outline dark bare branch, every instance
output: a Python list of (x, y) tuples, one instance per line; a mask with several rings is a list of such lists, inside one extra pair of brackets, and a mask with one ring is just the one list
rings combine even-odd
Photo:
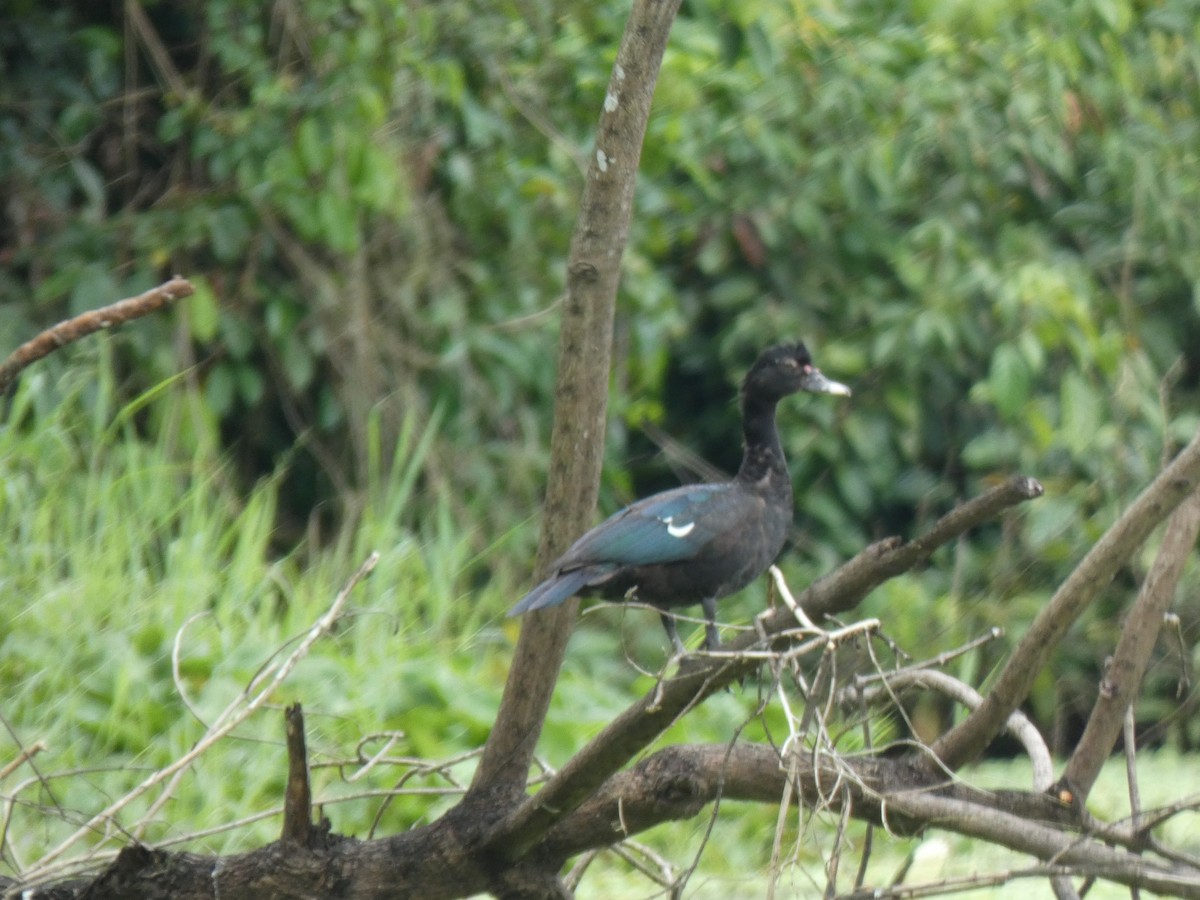
[[(978, 525), (991, 520), (1010, 507), (1042, 496), (1044, 489), (1035, 479), (1024, 476), (1014, 476), (1003, 483), (956, 507), (941, 518), (924, 534), (906, 543), (894, 538), (874, 543), (832, 575), (817, 581), (797, 598), (799, 605), (813, 619), (839, 614), (853, 608), (873, 589), (887, 580), (926, 562), (934, 551)], [(768, 630), (792, 626), (794, 617), (785, 608), (766, 620)]]
[(310, 845), (312, 834), (311, 790), (309, 779), (303, 712), (300, 703), (296, 703), (285, 709), (285, 726), (288, 757), (288, 776), (286, 788), (281, 840), (305, 846)]
[(1072, 831), (1070, 811), (1039, 792), (992, 793), (933, 776), (904, 760), (859, 758), (799, 755), (795, 767), (782, 765), (777, 749), (750, 743), (733, 745), (683, 745), (666, 748), (606, 782), (584, 805), (549, 831), (542, 852), (562, 858), (624, 838), (666, 820), (689, 818), (718, 797), (778, 804), (789, 769), (797, 774), (796, 790), (810, 808), (825, 805), (836, 812), (847, 799), (855, 817), (887, 825), (895, 831), (909, 832), (931, 825), (1019, 850), (1056, 865), (1099, 872), (1114, 882), (1200, 898), (1200, 873), (1190, 866), (1151, 861)]
[[(989, 792), (933, 774), (909, 760), (802, 753), (782, 762), (776, 748), (750, 743), (728, 745), (683, 745), (666, 748), (607, 780), (589, 800), (549, 830), (528, 862), (502, 872), (477, 853), (479, 836), (490, 827), (485, 815), (460, 807), (435, 824), (386, 839), (362, 842), (334, 837), (309, 850), (283, 841), (249, 853), (220, 857), (168, 853), (134, 845), (94, 882), (55, 886), (54, 892), (29, 890), (28, 900), (83, 898), (93, 900), (172, 897), (176, 900), (209, 900), (216, 890), (224, 900), (251, 900), (260, 896), (321, 899), (335, 894), (350, 900), (383, 900), (403, 894), (405, 886), (420, 885), (421, 897), (436, 900), (488, 891), (500, 896), (563, 896), (547, 873), (554, 873), (564, 859), (592, 848), (603, 847), (662, 822), (689, 817), (718, 798), (778, 804), (790, 773), (795, 793), (810, 807), (838, 811), (849, 802), (853, 817), (887, 825), (893, 832), (910, 834), (931, 826), (1010, 847), (1067, 870), (1086, 871), (1116, 882), (1182, 897), (1200, 898), (1200, 869), (1186, 862), (1153, 860), (1105, 843), (1123, 838), (1105, 833), (1102, 840), (1077, 833), (1073, 811), (1039, 792)], [(13, 884), (0, 878), (0, 890)]]
[(1076, 835), (1030, 816), (997, 809), (995, 803), (980, 803), (917, 791), (901, 795), (889, 794), (887, 804), (889, 816), (897, 813), (964, 835), (977, 838), (1022, 852), (1057, 865), (1075, 868), (1079, 872), (1133, 887), (1139, 887), (1177, 897), (1200, 898), (1200, 872), (1189, 866), (1151, 861), (1129, 851), (1115, 849), (1096, 839)]

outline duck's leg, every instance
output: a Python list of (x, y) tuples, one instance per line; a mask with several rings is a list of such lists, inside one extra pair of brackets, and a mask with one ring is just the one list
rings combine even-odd
[(674, 650), (677, 655), (683, 655), (687, 652), (678, 634), (675, 622), (674, 617), (665, 611), (661, 611), (660, 616), (662, 623)]
[(702, 599), (701, 603), (706, 619), (706, 632), (705, 649), (714, 650), (720, 647), (720, 640), (716, 622), (716, 598), (711, 596)]

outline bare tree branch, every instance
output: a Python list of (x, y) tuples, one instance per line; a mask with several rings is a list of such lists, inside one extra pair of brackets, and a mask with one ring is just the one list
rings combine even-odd
[(1003, 668), (985, 702), (965, 720), (938, 739), (932, 747), (945, 766), (956, 769), (983, 751), (1004, 725), (1010, 713), (1024, 701), (1039, 673), (1072, 624), (1147, 538), (1151, 531), (1194, 489), (1200, 477), (1200, 431), (1170, 465), (1166, 467), (1101, 538), (1066, 579), (1030, 627)]
[[(477, 852), (478, 836), (488, 825), (478, 821), (477, 812), (461, 806), (436, 824), (389, 838), (364, 842), (330, 836), (324, 844), (307, 850), (283, 841), (250, 853), (219, 857), (168, 853), (139, 846), (128, 847), (99, 879), (28, 893), (28, 900), (79, 898), (171, 897), (175, 900), (209, 900), (216, 889), (224, 900), (252, 900), (263, 895), (318, 900), (334, 893), (350, 900), (390, 900), (407, 886), (420, 885), (421, 897), (435, 900), (489, 891), (501, 896), (567, 896), (544, 877), (573, 855), (612, 843), (663, 822), (691, 817), (718, 797), (773, 804), (790, 788), (810, 807), (838, 812), (848, 803), (854, 817), (886, 826), (895, 833), (912, 834), (930, 825), (1011, 848), (1052, 864), (1054, 875), (1088, 872), (1116, 882), (1176, 896), (1200, 898), (1200, 868), (1191, 862), (1147, 859), (1104, 842), (1127, 845), (1136, 835), (1107, 830), (1097, 838), (1079, 834), (1073, 811), (1042, 793), (981, 790), (932, 773), (910, 760), (799, 752), (781, 760), (778, 749), (759, 744), (671, 746), (612, 776), (577, 810), (554, 825), (530, 857), (530, 864), (499, 875)], [(0, 877), (0, 890), (13, 884)]]
[[(628, 240), (637, 171), (654, 89), (666, 43), (680, 0), (636, 0), (627, 21), (603, 105), (569, 257), (567, 291), (563, 305), (550, 468), (538, 560), (539, 572), (562, 552), (571, 538), (585, 531), (595, 507), (602, 461), (614, 311), (622, 255)], [(525, 617), (495, 726), (487, 742), (472, 789), (516, 800), (524, 794), (527, 771), (544, 721), (577, 608), (574, 602)]]
[(898, 813), (961, 834), (1001, 845), (1058, 865), (1074, 867), (1081, 872), (1133, 887), (1139, 887), (1178, 897), (1200, 898), (1200, 871), (1188, 866), (1150, 861), (1129, 851), (1115, 850), (1098, 840), (1074, 835), (1030, 817), (996, 809), (993, 805), (956, 799), (918, 791), (898, 795), (890, 793), (885, 800), (889, 814)]
[(1104, 761), (1108, 758), (1121, 731), (1126, 714), (1138, 692), (1166, 613), (1171, 604), (1187, 558), (1193, 550), (1200, 530), (1200, 492), (1193, 492), (1171, 515), (1155, 561), (1127, 617), (1114, 655), (1103, 676), (1096, 701), (1083, 733), (1067, 765), (1059, 786), (1071, 793), (1075, 802), (1081, 805), (1086, 802)]
[(156, 311), (176, 300), (190, 296), (194, 293), (194, 287), (186, 280), (177, 276), (171, 280), (136, 297), (125, 299), (99, 309), (85, 312), (51, 327), (16, 349), (0, 365), (0, 396), (5, 393), (22, 370), (34, 362), (65, 346), (99, 330), (122, 324)]
[[(836, 585), (828, 575), (812, 585), (797, 598), (799, 604), (812, 619), (838, 614), (853, 608), (873, 589), (887, 580), (926, 562), (935, 550), (976, 526), (992, 519), (1011, 506), (1040, 497), (1045, 490), (1037, 480), (1024, 476), (1014, 476), (1005, 482), (956, 507), (936, 522), (928, 532), (907, 543), (895, 538), (886, 539), (868, 547), (835, 573), (838, 579)], [(768, 617), (763, 621), (769, 631), (781, 630), (793, 618), (789, 610), (778, 610), (774, 617)]]
[(734, 745), (681, 745), (666, 748), (607, 781), (585, 804), (550, 830), (540, 851), (564, 859), (590, 848), (605, 845), (665, 821), (689, 818), (718, 797), (778, 804), (790, 769), (796, 774), (795, 790), (811, 808), (826, 805), (835, 810), (848, 800), (854, 815), (907, 833), (929, 824), (1009, 847), (1058, 866), (1095, 871), (1116, 882), (1188, 897), (1200, 897), (1200, 870), (1185, 865), (1147, 861), (1134, 854), (1070, 832), (1070, 812), (1040, 793), (1010, 792), (999, 795), (931, 775), (904, 760), (798, 755), (796, 767), (784, 766), (775, 747), (746, 743)]

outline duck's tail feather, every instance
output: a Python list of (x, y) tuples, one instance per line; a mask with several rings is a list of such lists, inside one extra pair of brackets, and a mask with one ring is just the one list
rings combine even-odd
[(587, 568), (582, 568), (558, 574), (539, 584), (511, 609), (507, 615), (513, 617), (527, 612), (561, 604), (575, 594), (595, 577), (595, 572)]

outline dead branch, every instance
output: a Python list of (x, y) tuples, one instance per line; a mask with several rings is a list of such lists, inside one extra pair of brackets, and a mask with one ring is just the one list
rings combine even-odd
[(310, 787), (302, 706), (298, 702), (285, 709), (285, 728), (288, 759), (288, 775), (286, 787), (281, 840), (295, 843), (301, 846), (310, 846), (313, 829)]
[(103, 308), (82, 313), (51, 327), (16, 349), (0, 365), (0, 395), (5, 394), (20, 372), (34, 362), (65, 346), (99, 330), (115, 326), (152, 313), (175, 301), (193, 295), (194, 287), (186, 280), (178, 276), (169, 281), (136, 297), (124, 299)]
[(1128, 615), (1113, 657), (1104, 674), (1094, 706), (1083, 733), (1067, 765), (1059, 786), (1072, 794), (1076, 802), (1082, 805), (1089, 795), (1103, 763), (1111, 753), (1127, 713), (1139, 689), (1167, 610), (1171, 605), (1185, 561), (1194, 548), (1200, 527), (1200, 493), (1193, 492), (1172, 514), (1156, 559)]
[[(1036, 479), (1018, 475), (955, 508), (938, 520), (928, 532), (909, 542), (889, 538), (869, 546), (836, 572), (836, 584), (830, 575), (814, 583), (797, 598), (798, 603), (812, 620), (845, 612), (857, 605), (870, 591), (887, 580), (926, 562), (935, 550), (976, 526), (992, 519), (1016, 504), (1041, 497), (1045, 490)], [(780, 610), (763, 620), (765, 627), (774, 634), (791, 624), (792, 614), (786, 610)]]
[(1170, 465), (1165, 468), (1097, 542), (1059, 588), (1031, 626), (1006, 663), (984, 703), (959, 724), (939, 738), (932, 747), (938, 759), (954, 770), (982, 752), (1004, 725), (1010, 713), (1027, 697), (1035, 680), (1069, 628), (1157, 526), (1200, 482), (1200, 431)]
[(718, 797), (776, 804), (784, 792), (789, 769), (797, 775), (793, 788), (810, 807), (825, 805), (836, 811), (847, 801), (854, 816), (909, 833), (930, 825), (1002, 845), (1064, 868), (1098, 872), (1118, 883), (1190, 897), (1200, 897), (1200, 872), (1193, 866), (1150, 860), (1072, 831), (1070, 811), (1039, 792), (992, 793), (936, 777), (904, 760), (840, 757), (802, 753), (785, 767), (776, 748), (747, 743), (734, 745), (679, 745), (659, 751), (630, 769), (613, 776), (575, 812), (551, 828), (539, 852), (563, 859), (668, 820), (689, 818)]
[(1196, 868), (1175, 863), (1151, 861), (1133, 852), (1115, 849), (1096, 839), (1078, 836), (1029, 816), (998, 809), (994, 803), (984, 804), (943, 796), (928, 792), (913, 791), (899, 795), (890, 792), (884, 801), (889, 816), (896, 813), (933, 824), (940, 828), (1007, 847), (1057, 865), (1075, 868), (1081, 874), (1093, 875), (1132, 887), (1138, 887), (1177, 897), (1200, 898), (1200, 872)]
[[(518, 867), (510, 878), (530, 886), (574, 855), (611, 844), (661, 822), (690, 817), (717, 798), (777, 804), (785, 789), (792, 789), (810, 806), (839, 811), (849, 802), (852, 815), (907, 834), (932, 826), (1007, 846), (1061, 868), (1060, 874), (1086, 870), (1116, 882), (1182, 897), (1200, 897), (1200, 868), (1185, 862), (1160, 861), (1105, 844), (1118, 836), (1105, 833), (1101, 840), (1077, 833), (1073, 812), (1040, 792), (988, 792), (931, 774), (908, 760), (793, 753), (784, 764), (775, 748), (755, 743), (670, 746), (607, 780), (589, 800), (550, 829), (525, 868)], [(209, 899), (215, 887), (224, 900), (245, 900), (264, 895), (317, 900), (335, 893), (353, 900), (382, 900), (396, 896), (398, 885), (421, 885), (422, 896), (437, 900), (490, 890), (502, 894), (493, 869), (477, 852), (479, 838), (491, 827), (486, 810), (460, 807), (435, 824), (386, 839), (362, 842), (330, 836), (324, 846), (306, 849), (282, 841), (249, 853), (216, 857), (130, 847), (88, 889), (85, 882), (44, 892), (30, 890), (28, 900), (89, 896), (89, 900), (164, 896), (161, 886), (169, 884), (176, 900)], [(0, 889), (14, 886), (0, 878)]]

